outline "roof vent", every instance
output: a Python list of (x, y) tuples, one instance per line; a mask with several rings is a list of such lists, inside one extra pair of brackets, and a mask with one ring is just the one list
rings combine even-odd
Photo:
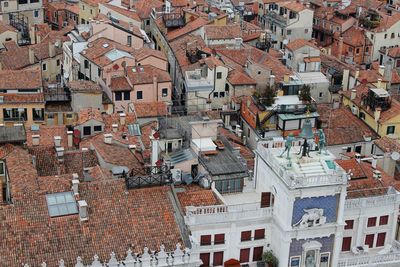
[(79, 191), (78, 189), (79, 183), (80, 183), (78, 179), (73, 179), (72, 182), (72, 188), (74, 195), (79, 195)]
[(64, 160), (64, 148), (62, 147), (56, 147), (56, 150), (57, 158), (59, 162), (63, 162)]
[(90, 182), (92, 179), (92, 177), (91, 177), (89, 172), (91, 168), (86, 167), (84, 168), (83, 169), (84, 182)]
[(61, 136), (54, 136), (54, 141), (55, 147), (60, 147), (61, 145)]
[(40, 126), (36, 124), (32, 124), (31, 127), (31, 131), (39, 131), (40, 127)]
[(88, 213), (87, 208), (88, 210), (88, 205), (86, 201), (84, 200), (79, 200), (78, 203), (79, 211), (79, 215), (80, 221), (87, 221), (88, 219)]
[(118, 124), (112, 124), (112, 128), (113, 132), (117, 132), (118, 128)]
[(38, 146), (40, 142), (40, 135), (32, 135), (32, 146)]
[(4, 101), (4, 96), (0, 96), (0, 103), (3, 103)]
[(104, 48), (108, 48), (109, 46), (109, 44), (108, 43), (104, 43), (103, 46)]

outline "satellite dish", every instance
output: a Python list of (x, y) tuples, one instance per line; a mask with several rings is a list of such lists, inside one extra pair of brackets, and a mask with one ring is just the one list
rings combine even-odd
[(284, 39), (283, 42), (284, 45), (286, 45), (290, 42), (286, 39)]
[(390, 157), (394, 160), (396, 161), (400, 159), (400, 153), (398, 152), (395, 152), (391, 153)]

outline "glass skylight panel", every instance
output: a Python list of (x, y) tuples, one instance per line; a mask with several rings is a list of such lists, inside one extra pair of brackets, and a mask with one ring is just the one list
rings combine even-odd
[(46, 195), (46, 198), (50, 217), (55, 217), (67, 215), (76, 214), (78, 213), (77, 205), (72, 192), (61, 192), (63, 193), (58, 193), (50, 194)]

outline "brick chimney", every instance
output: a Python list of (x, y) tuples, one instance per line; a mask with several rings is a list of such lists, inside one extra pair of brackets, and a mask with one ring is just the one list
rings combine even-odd
[(79, 183), (80, 183), (78, 179), (74, 179), (70, 182), (72, 182), (72, 190), (74, 194), (75, 195), (79, 195)]
[(57, 158), (59, 162), (63, 162), (64, 160), (64, 148), (62, 147), (56, 147), (56, 150)]

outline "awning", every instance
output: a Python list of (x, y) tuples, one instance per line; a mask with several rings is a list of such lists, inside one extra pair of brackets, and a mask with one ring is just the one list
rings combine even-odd
[(234, 259), (230, 259), (224, 263), (224, 267), (240, 267), (241, 265), (240, 266), (240, 261)]

